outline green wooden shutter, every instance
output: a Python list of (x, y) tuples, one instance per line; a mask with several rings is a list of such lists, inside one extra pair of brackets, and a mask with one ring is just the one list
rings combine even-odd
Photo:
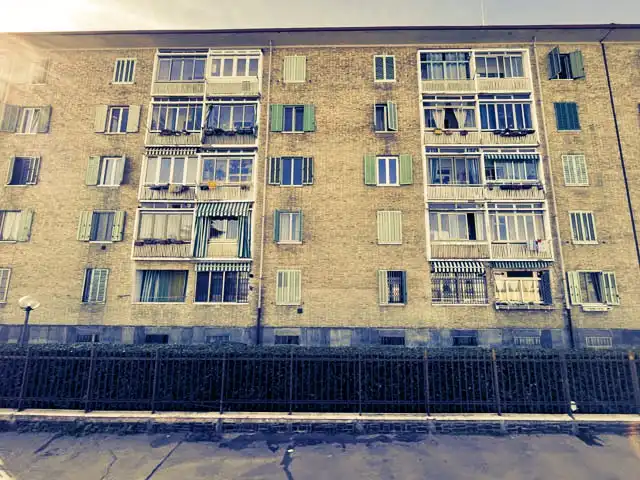
[(556, 118), (557, 130), (567, 130), (567, 123), (566, 114), (565, 110), (564, 103), (559, 103), (555, 102), (554, 105), (554, 109)]
[(399, 157), (399, 184), (403, 185), (413, 184), (412, 163), (412, 156), (408, 154), (401, 154)]
[(139, 131), (139, 127), (141, 110), (141, 105), (130, 105), (129, 108), (129, 112), (127, 120), (126, 131), (128, 133), (134, 133)]
[(284, 105), (278, 104), (272, 104), (271, 106), (270, 119), (271, 132), (282, 132), (284, 125)]
[(611, 272), (602, 272), (603, 286), (603, 290), (605, 297), (605, 302), (610, 305), (619, 305), (620, 303), (616, 280), (615, 273)]
[(269, 179), (269, 184), (275, 185), (279, 185), (281, 182), (281, 159), (277, 157), (270, 158)]
[(566, 103), (565, 105), (569, 130), (580, 130), (580, 125), (578, 113), (578, 108), (576, 103)]
[(560, 73), (561, 69), (561, 61), (560, 56), (559, 47), (555, 47), (555, 48), (551, 50), (548, 56), (548, 61), (549, 79), (555, 79), (559, 78)]
[(376, 178), (376, 156), (371, 154), (366, 154), (364, 157), (364, 181), (365, 185), (377, 185)]
[(567, 274), (569, 293), (572, 305), (580, 305), (582, 302), (580, 282), (580, 277), (579, 272), (573, 271), (568, 271)]
[(408, 303), (407, 290), (407, 276), (405, 271), (401, 271), (401, 278), (402, 296), (403, 304), (407, 304)]
[(79, 220), (78, 228), (77, 233), (77, 240), (84, 241), (89, 241), (90, 239), (91, 230), (93, 213), (92, 211), (82, 211)]
[(0, 104), (0, 131), (5, 132), (16, 132), (19, 116), (20, 118), (21, 107), (15, 105), (7, 104)]
[(126, 166), (126, 158), (127, 157), (123, 156), (117, 160), (116, 164), (116, 168), (115, 181), (117, 185), (121, 185), (123, 183), (125, 166)]
[(88, 162), (85, 181), (86, 185), (93, 186), (97, 185), (99, 180), (101, 156), (90, 156)]
[(49, 129), (51, 114), (51, 110), (52, 110), (51, 106), (40, 107), (40, 115), (39, 115), (37, 131), (39, 133), (48, 133)]
[(577, 51), (569, 53), (569, 58), (571, 70), (571, 75), (573, 79), (578, 79), (585, 78), (585, 74), (583, 58), (581, 51)]
[(112, 236), (111, 240), (115, 242), (118, 241), (122, 241), (124, 232), (125, 215), (126, 215), (125, 211), (115, 211), (114, 218), (112, 230)]
[(388, 304), (389, 296), (389, 290), (387, 276), (387, 270), (378, 270), (378, 280), (379, 300), (379, 304), (384, 305)]
[(33, 210), (29, 209), (21, 211), (20, 216), (18, 229), (17, 236), (17, 241), (24, 242), (28, 241), (30, 239), (31, 229), (33, 217)]
[(107, 118), (108, 106), (106, 105), (98, 105), (96, 108), (94, 124), (94, 131), (97, 133), (104, 133), (106, 128), (106, 122)]
[(11, 156), (9, 161), (9, 165), (6, 184), (10, 184), (11, 181), (13, 176), (13, 172), (15, 164), (15, 156)]
[(298, 238), (301, 243), (303, 240), (303, 214), (302, 210), (299, 210), (299, 227)]
[(309, 157), (305, 157), (303, 160), (303, 184), (309, 185), (313, 183), (313, 158)]
[(316, 130), (315, 115), (315, 106), (311, 104), (306, 104), (308, 105), (304, 105), (303, 122), (303, 132), (312, 132)]
[(388, 130), (393, 131), (398, 131), (398, 120), (397, 107), (395, 103), (390, 100), (387, 104), (387, 126)]
[(274, 213), (274, 242), (278, 242), (280, 239), (280, 210), (276, 209)]

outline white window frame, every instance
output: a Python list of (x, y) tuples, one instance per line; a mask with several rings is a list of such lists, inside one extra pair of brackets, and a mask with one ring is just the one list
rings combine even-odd
[[(144, 185), (168, 185), (166, 184), (193, 186), (198, 182), (199, 174), (198, 170), (199, 166), (198, 157), (192, 156), (154, 156), (152, 157), (147, 157), (145, 168)], [(160, 176), (162, 159), (166, 159), (170, 159), (170, 165), (169, 178), (168, 182), (160, 182)], [(174, 174), (175, 164), (177, 159), (184, 159), (183, 177), (181, 181), (174, 181)], [(147, 180), (150, 164), (152, 161), (156, 163), (156, 169), (154, 177), (151, 181)], [(195, 171), (192, 177), (193, 181), (189, 182), (189, 168), (190, 164)]]
[[(224, 103), (211, 103), (207, 105), (207, 111), (203, 118), (203, 124), (205, 129), (210, 128), (218, 128), (223, 129), (220, 126), (220, 119), (222, 107), (229, 108), (230, 112), (229, 118), (230, 120), (230, 129), (224, 131), (235, 131), (236, 129), (233, 121), (236, 108), (242, 108), (243, 115), (242, 116), (242, 123), (245, 124), (246, 111), (247, 107), (253, 107), (254, 111), (253, 119), (253, 123), (251, 127), (239, 127), (242, 128), (256, 128), (258, 121), (258, 104), (254, 102), (230, 103), (226, 102)], [(209, 127), (209, 108), (214, 106), (218, 106), (217, 118), (215, 123), (219, 126), (216, 127)]]
[[(40, 158), (32, 156), (15, 156), (13, 166), (8, 178), (7, 186), (12, 187), (19, 187), (24, 186), (33, 185), (37, 184), (38, 180), (39, 166)], [(29, 160), (29, 174), (27, 179), (24, 183), (20, 183), (12, 184), (8, 183), (12, 180), (15, 172), (15, 161), (19, 159)]]
[[(589, 186), (589, 181), (587, 165), (585, 155), (579, 154), (567, 154), (562, 156), (563, 170), (564, 182), (565, 186)], [(582, 173), (585, 181), (581, 181)]]
[[(473, 79), (474, 69), (471, 52), (467, 50), (452, 50), (448, 51), (438, 50), (433, 51), (420, 51), (418, 57), (420, 79), (423, 81), (435, 81), (458, 80), (469, 80)], [(455, 60), (422, 60), (422, 54), (463, 54), (467, 56), (467, 60), (465, 61), (457, 59)], [(442, 64), (443, 78), (424, 78), (423, 71), (423, 64), (426, 65)], [(454, 64), (457, 66), (456, 71), (456, 78), (450, 78), (446, 75), (448, 71), (446, 67), (447, 64)], [(465, 64), (469, 65), (467, 69), (469, 73), (468, 77), (460, 78), (459, 66)], [(431, 70), (433, 73), (433, 68)]]
[[(116, 58), (114, 65), (114, 69), (113, 73), (112, 84), (135, 84), (135, 74), (137, 62), (137, 58)], [(120, 71), (118, 68), (119, 64), (121, 66)]]
[[(282, 133), (304, 133), (304, 112), (305, 108), (304, 105), (296, 104), (289, 105), (283, 105), (283, 114)], [(286, 130), (286, 113), (287, 109), (292, 109), (292, 115), (291, 130)], [(300, 130), (297, 130), (296, 127), (297, 111), (301, 112), (298, 114), (302, 116), (302, 125)]]
[[(506, 204), (489, 204), (489, 223), (488, 227), (491, 234), (491, 241), (494, 243), (526, 243), (530, 241), (543, 240), (547, 240), (548, 229), (546, 212), (542, 204), (537, 203), (533, 204), (520, 205)], [(500, 219), (504, 218), (507, 238), (500, 238)], [(515, 238), (511, 238), (509, 226), (509, 218), (513, 218), (513, 224), (515, 228)], [(533, 232), (529, 231), (527, 224), (527, 218), (532, 218)], [(522, 222), (517, 221), (519, 218), (523, 218)], [(524, 230), (520, 231), (522, 226), (524, 226)], [(537, 222), (537, 217), (541, 218)], [(538, 231), (540, 227), (543, 231)], [(494, 231), (494, 222), (496, 226)], [(533, 233), (533, 237), (530, 236), (531, 233)]]
[[(172, 273), (173, 277), (170, 281), (174, 282), (173, 278), (174, 278), (180, 275), (184, 275), (184, 296), (179, 297), (181, 300), (171, 297), (171, 301), (163, 301), (154, 296), (154, 300), (150, 301), (142, 301), (142, 294), (144, 274), (145, 271), (157, 271), (161, 269), (144, 269), (136, 270), (135, 284), (134, 285), (135, 303), (142, 304), (186, 304), (187, 294), (189, 283), (189, 270), (166, 270), (173, 272), (180, 272), (178, 273)], [(160, 285), (159, 283), (156, 287), (154, 294), (156, 293)]]
[[(127, 134), (127, 126), (130, 110), (129, 106), (109, 106), (107, 110), (107, 115), (105, 133), (108, 134)], [(117, 127), (115, 131), (111, 131), (111, 120), (116, 110), (120, 112), (118, 119)], [(127, 113), (127, 122), (123, 122), (123, 114), (125, 110)]]
[[(302, 244), (302, 238), (294, 238), (301, 235), (300, 227), (301, 215), (301, 211), (278, 211), (279, 216), (278, 220), (279, 224), (278, 240), (277, 244)], [(285, 231), (289, 233), (288, 238), (283, 238), (283, 226), (286, 226)], [(294, 221), (297, 216), (297, 225)], [(295, 226), (299, 227), (294, 229)]]
[[(396, 82), (396, 64), (395, 55), (374, 55), (373, 62), (374, 78), (374, 82), (379, 83), (392, 82)], [(383, 78), (379, 80), (376, 76), (376, 61), (378, 58), (382, 58), (383, 72)], [(386, 61), (388, 57), (393, 59), (393, 74), (394, 72), (393, 78), (388, 78), (387, 65)]]
[[(106, 294), (108, 286), (109, 269), (105, 268), (86, 268), (85, 270), (83, 283), (82, 304), (102, 304), (106, 303)], [(94, 281), (95, 277), (93, 272), (99, 271), (105, 274), (104, 290), (102, 293), (102, 300), (100, 300), (100, 292), (95, 292), (98, 288)], [(90, 276), (90, 282), (88, 296), (85, 300), (86, 282)]]
[[(21, 211), (17, 210), (0, 210), (0, 242), (16, 242), (18, 237), (18, 233), (20, 224)], [(4, 225), (6, 221), (7, 214), (11, 214), (9, 218), (12, 218), (11, 231), (9, 237), (5, 238), (1, 237), (2, 233), (4, 229)]]
[[(191, 55), (184, 54), (175, 56), (163, 54), (157, 57), (157, 65), (154, 77), (154, 82), (165, 83), (203, 83), (207, 75), (207, 61), (206, 54), (199, 53), (201, 54)], [(195, 78), (196, 64), (196, 60), (201, 60), (204, 62), (203, 69), (203, 78), (201, 79), (184, 80), (184, 60), (189, 60), (191, 59), (195, 60), (194, 61), (192, 73)], [(182, 64), (180, 72), (180, 78), (175, 80), (171, 80), (172, 61), (182, 61)], [(160, 64), (165, 61), (169, 61), (169, 75), (168, 79), (160, 80), (159, 76), (161, 69)]]
[[(598, 244), (596, 226), (594, 213), (590, 211), (570, 211), (569, 216), (572, 240), (573, 244)], [(591, 230), (590, 232), (588, 218), (590, 217), (591, 223)], [(577, 237), (582, 237), (582, 240)]]
[[(0, 288), (0, 293), (3, 293), (0, 296), (0, 304), (3, 304), (7, 302), (8, 293), (10, 284), (12, 269), (8, 268), (0, 268)], [(6, 279), (3, 286), (2, 281), (3, 281), (6, 274)]]
[[(277, 270), (276, 275), (276, 305), (295, 306), (302, 304), (301, 295), (301, 270)], [(290, 284), (297, 279), (297, 285), (290, 286)]]
[[(399, 169), (399, 156), (377, 156), (376, 159), (376, 186), (400, 186), (399, 179), (400, 174)], [(395, 163), (395, 167), (396, 179), (395, 184), (388, 179), (390, 178), (389, 173), (390, 170), (389, 167), (392, 161)], [(379, 168), (381, 160), (385, 163), (385, 182), (383, 183), (380, 182), (380, 172)]]
[[(498, 79), (521, 78), (526, 78), (525, 60), (524, 52), (506, 51), (508, 52), (496, 51), (489, 52), (474, 52), (475, 61), (474, 68), (478, 78), (487, 79)], [(499, 72), (497, 77), (484, 76), (479, 73), (478, 62), (484, 60), (485, 69), (488, 73), (487, 62), (487, 58), (496, 58), (496, 70)], [(504, 65), (508, 60), (512, 73), (514, 69), (513, 66), (514, 65), (513, 58), (519, 58), (520, 60), (521, 75), (500, 76), (500, 72), (505, 73)]]
[[(240, 235), (239, 226), (239, 218), (213, 218), (210, 227), (212, 229), (214, 221), (223, 222), (223, 235), (216, 237), (211, 237), (209, 230), (208, 235), (208, 242), (225, 243), (233, 243), (237, 242)], [(229, 236), (229, 221), (234, 221), (236, 225), (235, 230), (235, 236)]]
[[(201, 102), (195, 101), (165, 101), (155, 100), (151, 106), (151, 114), (150, 118), (149, 131), (153, 133), (158, 133), (164, 130), (197, 133), (201, 132), (203, 121), (204, 123), (204, 110)], [(197, 112), (198, 108), (200, 109), (200, 122), (197, 121), (197, 113), (194, 113), (194, 120), (192, 128), (188, 128), (191, 109)], [(173, 126), (167, 126), (171, 110), (175, 110)], [(180, 116), (180, 111), (186, 109), (183, 119), (183, 128), (179, 130)], [(159, 128), (161, 115), (163, 115), (165, 128)], [(154, 123), (157, 128), (152, 128)], [(166, 107), (163, 113), (162, 107)], [(158, 112), (156, 119), (156, 108)]]
[[(214, 272), (210, 271), (208, 272), (196, 272), (196, 284), (194, 288), (194, 304), (204, 304), (245, 305), (249, 303), (249, 272), (233, 271)], [(208, 274), (207, 293), (207, 299), (210, 295), (212, 273), (223, 273), (222, 284), (221, 301), (197, 301), (197, 286), (198, 284), (197, 277), (202, 274)], [(236, 281), (236, 301), (224, 301), (227, 276), (230, 273), (234, 273), (238, 274)], [(243, 280), (242, 275), (246, 278), (247, 287), (246, 300), (242, 301), (238, 301), (239, 293), (240, 290), (239, 285)]]
[[(117, 157), (110, 156), (106, 157), (101, 157), (100, 160), (98, 180), (97, 186), (110, 187), (115, 187), (120, 186), (119, 178), (117, 180), (118, 170), (118, 163), (124, 161), (123, 157), (119, 156)], [(108, 169), (105, 167), (110, 164), (112, 166), (110, 179), (107, 178)]]
[[(169, 216), (180, 216), (180, 226), (177, 238), (170, 237), (174, 240), (179, 240), (187, 242), (191, 242), (193, 235), (194, 222), (193, 215), (193, 210), (182, 210), (178, 209), (168, 210), (147, 209), (139, 211), (139, 214), (136, 239), (140, 241), (147, 240), (169, 240), (168, 232)], [(152, 235), (148, 237), (142, 235), (143, 229), (143, 218), (148, 216), (152, 217), (151, 224), (148, 228)], [(163, 217), (162, 234), (156, 239), (156, 224), (159, 220), (159, 217)], [(183, 236), (183, 226), (189, 225), (188, 235)], [(184, 218), (189, 218), (188, 222)]]
[[(17, 134), (26, 135), (38, 134), (39, 121), (42, 114), (42, 109), (38, 107), (26, 107), (20, 109), (20, 114), (16, 132)], [(27, 119), (29, 122), (27, 125)]]
[[(254, 163), (254, 157), (239, 156), (237, 157), (201, 157), (202, 161), (202, 171), (198, 174), (199, 181), (206, 182), (213, 182), (228, 185), (241, 185), (253, 183)], [(239, 181), (230, 181), (229, 179), (231, 175), (230, 170), (230, 165), (232, 161), (240, 161), (240, 168)], [(203, 176), (205, 171), (204, 167), (206, 161), (214, 161), (214, 179), (204, 180)], [(216, 167), (218, 161), (226, 161), (225, 176), (224, 181), (215, 179)], [(242, 175), (242, 168), (246, 161), (251, 165), (251, 172), (246, 180), (241, 179), (247, 175)]]
[[(517, 94), (509, 95), (513, 98), (498, 98), (509, 96), (504, 94), (495, 94), (493, 98), (478, 98), (478, 118), (479, 116), (478, 128), (482, 131), (487, 131), (502, 130), (512, 128), (508, 126), (508, 121), (506, 113), (507, 109), (511, 109), (514, 122), (513, 130), (535, 130), (536, 125), (535, 118), (535, 114), (532, 96), (529, 94), (529, 99), (521, 98), (516, 98), (516, 96), (525, 94)], [(487, 127), (483, 129), (482, 122), (482, 106), (486, 107), (487, 115)], [(504, 118), (504, 126), (499, 125), (500, 119), (499, 112), (500, 106), (504, 106), (505, 115)], [(496, 124), (494, 129), (489, 124), (489, 113), (490, 109), (493, 111)], [(525, 104), (529, 107), (529, 121), (530, 125), (526, 126)], [(517, 116), (516, 106), (521, 105), (521, 115)]]
[[(466, 211), (460, 210), (453, 210), (449, 211), (439, 210), (429, 210), (429, 234), (431, 241), (438, 242), (487, 242), (486, 220), (483, 212), (479, 210), (470, 210)], [(451, 225), (456, 225), (455, 229), (460, 233), (458, 226), (460, 221), (458, 217), (464, 217), (464, 221), (466, 226), (466, 238), (451, 238), (450, 234), (452, 231)], [(476, 221), (476, 240), (470, 240), (468, 214), (473, 214)], [(456, 217), (452, 223), (451, 218), (448, 219), (449, 225), (449, 238), (445, 238), (447, 232), (442, 228), (443, 222), (442, 217)], [(436, 223), (434, 225), (434, 215), (436, 219)]]
[[(466, 95), (430, 95), (425, 97), (422, 104), (424, 127), (427, 130), (435, 130), (437, 129), (451, 131), (475, 131), (479, 130), (479, 118), (477, 118), (478, 107), (477, 96), (464, 94)], [(458, 128), (446, 127), (444, 125), (446, 109), (463, 110), (465, 114), (464, 123), (466, 124), (468, 119), (474, 122), (474, 126), (460, 126), (458, 123)], [(441, 127), (435, 126), (427, 126), (426, 111), (441, 111), (443, 116), (443, 124)], [(471, 112), (471, 117), (467, 114)]]
[[(383, 133), (396, 132), (396, 130), (389, 129), (389, 111), (387, 103), (379, 103), (374, 105), (374, 133)], [(377, 112), (379, 108), (383, 108), (383, 112), (384, 128), (380, 131), (375, 124), (377, 117)]]
[[(260, 71), (260, 55), (250, 55), (226, 56), (214, 55), (209, 57), (207, 73), (209, 77), (213, 79), (238, 78), (258, 78)], [(225, 60), (232, 60), (232, 75), (223, 75), (224, 69), (224, 64)], [(238, 60), (246, 60), (246, 67), (243, 75), (238, 75)], [(250, 64), (251, 60), (257, 60), (256, 75), (249, 75), (250, 71)], [(220, 71), (219, 75), (213, 75), (213, 66), (215, 61), (220, 61)]]
[[(428, 185), (439, 186), (482, 186), (482, 176), (481, 169), (484, 167), (479, 155), (466, 155), (460, 154), (446, 155), (436, 155), (432, 153), (427, 155), (428, 181)], [(470, 165), (472, 161), (476, 161), (476, 173), (478, 183), (462, 182), (458, 182), (458, 160), (464, 160), (465, 167), (465, 177), (470, 181), (471, 173)], [(438, 174), (441, 180), (444, 176), (442, 162), (448, 160), (451, 162), (449, 177), (450, 181), (448, 183), (440, 182), (435, 182), (432, 176), (432, 162), (437, 162), (438, 166)]]

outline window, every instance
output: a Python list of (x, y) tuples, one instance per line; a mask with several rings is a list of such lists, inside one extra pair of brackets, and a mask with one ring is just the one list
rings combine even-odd
[(402, 244), (402, 211), (377, 211), (377, 226), (378, 244)]
[(176, 82), (199, 81), (204, 80), (204, 75), (206, 58), (202, 57), (159, 57), (156, 80), (160, 82)]
[(288, 132), (304, 132), (304, 106), (284, 106), (284, 127), (283, 131)]
[(227, 219), (212, 219), (210, 225), (209, 240), (221, 242), (236, 241), (238, 238), (238, 227), (239, 223), (237, 218), (231, 218)]
[(116, 59), (114, 69), (114, 73), (112, 83), (115, 84), (130, 84), (134, 83), (135, 74), (136, 58), (122, 58), (120, 59)]
[(301, 270), (278, 270), (276, 276), (276, 305), (301, 305)]
[(147, 344), (168, 344), (169, 339), (169, 335), (165, 334), (146, 334), (145, 337), (144, 343)]
[(274, 338), (274, 343), (277, 345), (299, 345), (300, 343), (300, 337), (297, 335), (275, 335)]
[(189, 103), (190, 98), (186, 98), (187, 101), (178, 103), (154, 103), (152, 109), (151, 127), (150, 132), (160, 132), (166, 134), (173, 132), (200, 132), (202, 125), (202, 103)]
[(524, 335), (526, 336), (513, 336), (514, 346), (540, 346), (541, 342), (540, 336)]
[(286, 83), (301, 83), (306, 81), (306, 56), (284, 56), (283, 75), (283, 81)]
[(231, 336), (228, 334), (225, 335), (224, 334), (220, 335), (206, 335), (205, 338), (205, 343), (208, 344), (215, 344), (217, 345), (229, 343), (231, 340)]
[(107, 115), (107, 133), (125, 133), (127, 130), (127, 124), (129, 112), (129, 107), (109, 107)]
[(286, 105), (272, 104), (270, 110), (270, 124), (272, 132), (291, 132), (295, 133), (312, 132), (316, 130), (315, 119), (315, 109), (314, 105)]
[(211, 69), (210, 73), (211, 77), (258, 77), (259, 61), (259, 57), (251, 57), (253, 56), (241, 57), (211, 57)]
[(18, 211), (0, 210), (0, 241), (28, 241), (30, 237), (31, 226), (33, 217), (33, 211), (31, 210)]
[(421, 80), (457, 80), (470, 79), (470, 54), (467, 52), (421, 52), (420, 55)]
[(379, 335), (379, 344), (385, 346), (405, 346), (405, 336), (397, 336)]
[(378, 157), (372, 154), (368, 154), (364, 156), (364, 183), (367, 185), (392, 186), (397, 185), (407, 185), (413, 183), (412, 168), (412, 155), (402, 154), (398, 156), (386, 156)]
[(435, 157), (429, 159), (429, 182), (433, 185), (480, 185), (479, 164), (479, 159), (476, 157)]
[(392, 55), (379, 55), (374, 57), (374, 77), (376, 82), (385, 81), (395, 81), (395, 57)]
[(615, 273), (611, 272), (593, 271), (573, 271), (567, 273), (571, 302), (574, 305), (604, 304), (609, 305), (619, 305), (620, 301)]
[(269, 183), (274, 185), (289, 186), (298, 186), (309, 185), (313, 183), (313, 159), (308, 157), (283, 157), (279, 158), (270, 158), (270, 172)]
[(398, 120), (397, 107), (395, 103), (390, 101), (385, 104), (376, 104), (374, 107), (374, 130), (377, 132), (390, 132), (398, 130)]
[(145, 176), (145, 184), (150, 185), (164, 185), (168, 184), (189, 185), (195, 185), (197, 176), (198, 162), (198, 157), (150, 157), (147, 161), (147, 166)]
[(377, 157), (377, 186), (386, 186), (399, 185), (398, 180), (398, 161), (397, 157)]
[(188, 271), (164, 270), (139, 270), (137, 273), (137, 301), (145, 303), (150, 302), (175, 302), (180, 303), (185, 301), (185, 297)]
[(209, 106), (207, 114), (206, 129), (217, 129), (226, 132), (241, 131), (247, 129), (254, 129), (256, 122), (256, 114), (257, 104), (215, 104)]
[(92, 227), (90, 241), (95, 241), (100, 242), (111, 241), (115, 212), (94, 212), (92, 220)]
[(472, 204), (434, 204), (429, 205), (430, 237), (432, 241), (486, 241), (485, 218), (480, 205)]
[(548, 271), (494, 271), (496, 304), (528, 304), (551, 305), (552, 303), (550, 276)]
[(17, 133), (26, 134), (34, 134), (38, 133), (38, 129), (42, 112), (40, 108), (27, 107), (29, 108), (21, 108), (21, 114), (19, 119)]
[(197, 272), (195, 302), (223, 303), (248, 303), (249, 279), (249, 272), (225, 271), (214, 271), (212, 272)]
[(595, 220), (592, 212), (574, 211), (576, 212), (569, 212), (570, 216), (572, 236), (573, 243), (578, 244), (597, 243), (597, 239), (595, 227)]
[(82, 300), (83, 303), (105, 303), (106, 299), (106, 293), (109, 270), (101, 268), (87, 268), (85, 272)]
[(162, 213), (146, 211), (140, 213), (138, 240), (173, 240), (187, 242), (191, 241), (193, 218), (193, 213), (166, 212)]
[(77, 334), (76, 337), (76, 343), (99, 343), (99, 334)]
[(108, 157), (90, 156), (86, 174), (86, 185), (111, 186), (119, 186), (122, 182), (124, 173), (125, 157)]
[(554, 109), (556, 118), (557, 128), (558, 131), (578, 131), (581, 129), (579, 120), (577, 104), (572, 102), (562, 102), (560, 103), (554, 103)]
[(10, 275), (11, 277), (11, 269), (7, 268), (0, 268), (0, 303), (6, 303), (8, 294)]
[(585, 339), (585, 343), (588, 348), (597, 349), (610, 349), (613, 345), (612, 337), (608, 336), (586, 336)]
[(40, 161), (40, 159), (36, 157), (14, 157), (11, 159), (7, 185), (33, 185), (37, 183)]
[(584, 155), (562, 155), (563, 170), (565, 185), (568, 186), (586, 186), (589, 184), (586, 160)]
[(519, 52), (492, 52), (488, 53), (475, 53), (476, 63), (476, 73), (479, 78), (519, 78), (524, 77), (523, 58), (523, 54)]
[(549, 79), (576, 79), (585, 78), (584, 63), (581, 51), (577, 51), (566, 54), (560, 53), (559, 48), (555, 47), (548, 55), (548, 61)]
[(252, 172), (253, 158), (205, 158), (203, 162), (203, 167), (202, 178), (203, 182), (230, 183), (250, 183), (252, 180)]
[(482, 130), (528, 130), (533, 128), (533, 124), (531, 110), (531, 98), (529, 94), (497, 95), (480, 94), (479, 97), (479, 104), (481, 124)]
[(379, 303), (382, 305), (405, 304), (407, 303), (406, 279), (406, 272), (402, 271), (398, 271), (378, 270), (379, 294)]
[(125, 216), (125, 211), (83, 211), (80, 216), (77, 234), (77, 239), (81, 241), (109, 242), (122, 241), (124, 232)]
[(505, 204), (489, 204), (489, 213), (492, 229), (493, 241), (498, 242), (518, 242), (522, 243), (537, 240), (546, 239), (544, 223), (544, 212), (542, 204), (517, 204), (513, 205)]
[(432, 303), (437, 304), (487, 304), (487, 296), (486, 277), (484, 273), (471, 273), (443, 272), (441, 273), (432, 273), (431, 277), (432, 295)]
[(476, 115), (475, 111), (476, 105), (475, 97), (471, 96), (425, 96), (423, 103), (425, 128), (432, 129), (459, 130), (476, 128)]
[(489, 155), (488, 153), (485, 157), (485, 176), (487, 181), (498, 181), (506, 183), (511, 182), (526, 182), (539, 180), (538, 169), (539, 158), (537, 154), (523, 155)]
[(455, 335), (451, 337), (452, 339), (452, 346), (457, 347), (461, 347), (478, 346), (478, 340), (477, 335)]
[(302, 211), (292, 212), (276, 210), (274, 216), (274, 240), (278, 243), (301, 243), (303, 236), (302, 232), (303, 224), (303, 216)]

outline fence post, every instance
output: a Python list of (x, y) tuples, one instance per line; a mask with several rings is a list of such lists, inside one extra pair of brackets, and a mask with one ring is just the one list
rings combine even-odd
[(359, 415), (362, 415), (362, 358), (361, 353), (358, 353), (358, 388), (359, 410)]
[(226, 379), (226, 352), (224, 352), (222, 359), (222, 373), (220, 389), (219, 411), (220, 415), (224, 413), (224, 391)]
[(430, 393), (428, 365), (428, 359), (427, 350), (426, 347), (423, 351), (423, 359), (424, 379), (424, 383), (425, 407), (426, 415), (429, 416), (430, 414), (430, 410), (429, 403)]
[(500, 415), (502, 414), (501, 407), (500, 398), (499, 381), (497, 365), (497, 360), (495, 348), (492, 348), (491, 357), (492, 368), (493, 374), (493, 379), (495, 399), (497, 414)]
[(629, 351), (628, 356), (630, 369), (631, 379), (634, 395), (635, 403), (635, 407), (636, 413), (640, 413), (640, 388), (638, 376), (637, 369), (635, 361), (635, 355), (633, 351)]
[(293, 377), (294, 379), (293, 370), (294, 358), (293, 349), (290, 353), (290, 363), (289, 368), (290, 368), (289, 391), (289, 413), (287, 414), (291, 415), (292, 414), (293, 404)]
[(26, 388), (26, 384), (28, 368), (30, 357), (30, 348), (27, 344), (26, 350), (25, 361), (22, 377), (17, 409), (19, 411), (23, 410), (23, 405)]
[(159, 348), (156, 348), (155, 353), (154, 365), (153, 382), (152, 390), (151, 409), (151, 413), (155, 413), (155, 407), (157, 391), (158, 376), (159, 366)]
[(90, 412), (90, 403), (92, 384), (93, 374), (94, 376), (96, 350), (95, 345), (96, 344), (92, 344), (91, 349), (90, 361), (89, 368), (87, 384), (87, 389), (85, 395), (85, 412)]
[(566, 405), (568, 415), (573, 418), (573, 412), (571, 408), (571, 403), (569, 382), (568, 377), (568, 369), (567, 365), (566, 352), (562, 351), (560, 353), (561, 368), (561, 372), (563, 388), (565, 400), (565, 407)]

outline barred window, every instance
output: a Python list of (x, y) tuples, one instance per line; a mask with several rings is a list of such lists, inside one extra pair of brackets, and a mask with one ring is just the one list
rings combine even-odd
[(437, 304), (487, 304), (487, 298), (486, 275), (477, 273), (432, 273), (432, 303)]

